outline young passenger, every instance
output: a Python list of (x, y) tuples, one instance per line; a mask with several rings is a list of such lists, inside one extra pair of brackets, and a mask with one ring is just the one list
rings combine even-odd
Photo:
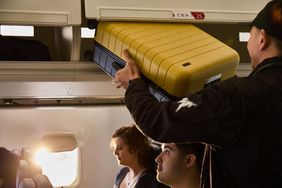
[(157, 177), (158, 181), (163, 183), (173, 188), (200, 188), (200, 176), (201, 172), (202, 162), (204, 151), (204, 144), (184, 144), (166, 143), (162, 145), (162, 151), (156, 159), (156, 161), (158, 164), (157, 173)]
[(158, 188), (158, 183), (156, 178), (149, 170), (151, 164), (150, 153), (150, 147), (148, 138), (141, 133), (134, 125), (130, 126), (125, 126), (120, 128), (116, 130), (112, 136), (111, 145), (114, 151), (113, 154), (115, 155), (119, 165), (126, 166), (121, 169), (116, 178), (116, 182), (115, 183), (114, 188)]
[(137, 67), (126, 50), (123, 54), (126, 64), (124, 68), (117, 71), (114, 80), (118, 87), (127, 88), (125, 95), (125, 102), (136, 123), (143, 133), (155, 140), (162, 143), (175, 142), (195, 142), (206, 143), (211, 145), (209, 165), (212, 169), (202, 176), (209, 180), (209, 185), (215, 188), (251, 188), (282, 187), (282, 153), (280, 149), (282, 145), (282, 48), (282, 0), (271, 0), (258, 14), (251, 24), (250, 37), (247, 47), (251, 60), (251, 64), (254, 70), (248, 77), (236, 77), (226, 80), (205, 88), (202, 92), (189, 95), (178, 101), (158, 102), (151, 94), (146, 84), (141, 78)]

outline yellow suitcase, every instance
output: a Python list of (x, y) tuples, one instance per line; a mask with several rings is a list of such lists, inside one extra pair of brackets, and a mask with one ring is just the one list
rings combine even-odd
[(207, 85), (217, 81), (226, 79), (234, 76), (239, 62), (239, 56), (237, 52), (225, 44), (198, 28), (190, 24), (184, 23), (153, 23), (131, 22), (99, 22), (94, 45), (94, 62), (98, 64), (102, 69), (112, 76), (114, 76), (117, 69), (124, 66), (124, 62), (122, 59), (122, 53), (123, 49), (128, 49), (131, 56), (141, 71), (143, 78), (147, 80), (150, 84), (150, 89), (157, 99), (161, 100), (173, 100), (184, 96), (188, 94), (197, 92), (201, 90)]

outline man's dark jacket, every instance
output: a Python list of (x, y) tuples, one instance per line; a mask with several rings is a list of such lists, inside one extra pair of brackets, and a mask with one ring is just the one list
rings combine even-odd
[[(206, 88), (200, 93), (190, 95), (180, 101), (176, 102), (171, 101), (159, 103), (150, 93), (145, 82), (140, 79), (131, 80), (125, 95), (125, 101), (129, 110), (141, 131), (156, 141), (165, 142), (200, 142), (208, 144), (212, 147), (212, 182), (213, 188), (271, 188), (282, 187), (282, 57), (273, 57), (265, 60), (258, 65), (248, 77), (239, 78), (235, 77), (221, 82)], [(205, 181), (209, 178), (207, 173), (205, 173)]]

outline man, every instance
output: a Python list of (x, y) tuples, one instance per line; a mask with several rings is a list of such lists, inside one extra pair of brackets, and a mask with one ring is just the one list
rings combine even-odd
[(200, 178), (201, 166), (204, 150), (204, 144), (183, 144), (167, 143), (163, 143), (162, 146), (162, 151), (156, 159), (156, 161), (158, 164), (157, 173), (157, 177), (158, 181), (167, 185), (173, 188), (200, 188)]
[(124, 56), (127, 65), (117, 72), (114, 80), (118, 87), (127, 88), (125, 96), (125, 103), (140, 129), (148, 136), (159, 142), (204, 142), (211, 146), (209, 162), (209, 171), (204, 174), (204, 182), (209, 181), (209, 186), (216, 188), (251, 188), (282, 187), (282, 128), (281, 124), (282, 120), (282, 0), (273, 0), (266, 5), (253, 20), (248, 45), (248, 50), (251, 58), (251, 62), (254, 69), (248, 77), (241, 78), (235, 77), (206, 88), (200, 93), (190, 95), (176, 103), (172, 101), (159, 103), (149, 92), (147, 85), (140, 78), (140, 74), (126, 50)]
[(19, 162), (18, 157), (7, 149), (3, 147), (0, 147), (0, 188), (16, 188), (16, 177), (17, 169)]

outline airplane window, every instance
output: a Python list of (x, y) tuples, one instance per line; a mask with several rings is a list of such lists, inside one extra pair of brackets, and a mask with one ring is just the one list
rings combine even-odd
[(242, 42), (248, 42), (250, 35), (250, 33), (248, 32), (239, 32), (239, 41)]
[(1, 25), (0, 28), (0, 34), (3, 36), (18, 36), (33, 37), (34, 35), (34, 27), (32, 26), (24, 26), (8, 25)]
[(77, 179), (78, 173), (78, 148), (74, 149), (73, 151), (55, 152), (48, 152), (46, 149), (42, 148), (36, 153), (35, 157), (35, 161), (40, 165), (42, 169), (42, 173), (47, 176), (54, 187), (62, 187), (69, 186), (73, 184), (74, 184)]
[(34, 159), (39, 165), (42, 169), (42, 173), (47, 176), (54, 187), (65, 187), (77, 185), (79, 180), (79, 172), (80, 159), (79, 150), (75, 136), (71, 134), (51, 134), (49, 135), (45, 135), (41, 140), (39, 148), (35, 154)]
[(81, 38), (94, 38), (95, 33), (95, 29), (92, 30), (86, 27), (82, 27), (81, 30)]

